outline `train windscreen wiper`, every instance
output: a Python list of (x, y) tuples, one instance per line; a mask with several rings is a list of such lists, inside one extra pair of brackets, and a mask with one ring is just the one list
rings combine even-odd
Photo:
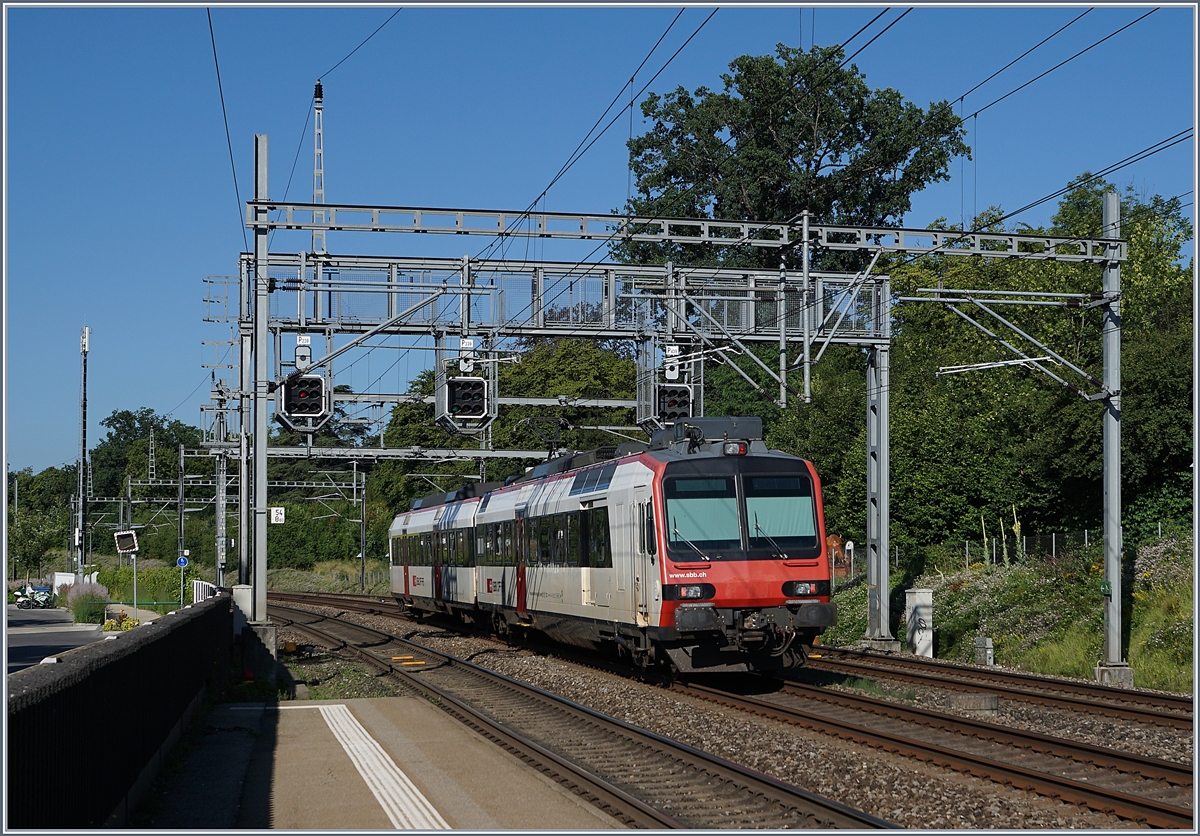
[(691, 541), (682, 535), (680, 533), (677, 527), (677, 521), (674, 517), (672, 520), (672, 532), (675, 537), (682, 541), (694, 550), (704, 560), (711, 563), (711, 558), (702, 551)]
[(758, 516), (756, 512), (754, 515), (754, 523), (756, 532), (762, 535), (776, 551), (776, 556), (784, 560), (788, 559), (787, 555), (771, 536), (764, 531), (760, 526), (758, 522)]

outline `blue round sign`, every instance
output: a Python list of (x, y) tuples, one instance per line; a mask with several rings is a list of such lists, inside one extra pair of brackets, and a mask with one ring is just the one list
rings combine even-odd
[(179, 557), (177, 561), (177, 565), (182, 568), (187, 566), (189, 562), (187, 557)]

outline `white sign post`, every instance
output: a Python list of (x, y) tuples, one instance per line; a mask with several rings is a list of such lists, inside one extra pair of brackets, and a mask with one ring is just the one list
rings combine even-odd
[(177, 564), (180, 568), (181, 575), (180, 588), (180, 608), (183, 609), (185, 598), (184, 590), (185, 586), (185, 570), (189, 562), (187, 554), (189, 553), (186, 549), (184, 556), (178, 557)]
[(114, 537), (118, 553), (128, 554), (133, 571), (133, 617), (137, 619), (137, 576), (136, 561), (138, 546), (136, 532), (132, 530), (114, 532)]

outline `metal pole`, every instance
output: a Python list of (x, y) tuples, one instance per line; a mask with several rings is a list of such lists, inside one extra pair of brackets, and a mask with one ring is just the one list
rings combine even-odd
[(867, 639), (893, 641), (890, 631), (889, 568), (887, 558), (889, 534), (889, 405), (888, 394), (889, 368), (889, 350), (886, 344), (872, 347), (868, 354), (867, 380), (868, 396), (867, 423), (868, 445), (868, 512), (867, 516), (868, 628)]
[(85, 562), (85, 539), (88, 511), (85, 477), (87, 466), (86, 426), (87, 414), (87, 362), (90, 338), (90, 327), (83, 326), (80, 343), (81, 361), (81, 400), (80, 423), (80, 448), (78, 472), (78, 486), (77, 491), (79, 499), (75, 546), (78, 565), (76, 576), (78, 581), (82, 582)]
[(184, 507), (185, 501), (184, 492), (185, 448), (181, 442), (179, 448), (177, 514), (178, 518), (177, 533), (177, 558), (184, 555), (184, 522), (185, 516)]
[[(224, 587), (228, 545), (226, 515), (227, 511), (227, 455), (224, 449), (219, 449), (216, 457), (215, 536), (215, 583), (217, 587)], [(221, 396), (218, 400), (217, 425), (217, 435), (219, 442), (224, 443), (227, 439), (225, 407), (225, 398)]]
[[(268, 328), (270, 312), (268, 286), (268, 230), (264, 225), (255, 228), (254, 259), (255, 264), (254, 353), (253, 518), (254, 543), (252, 552), (253, 574), (253, 602), (251, 620), (259, 623), (266, 622), (267, 560), (267, 468), (269, 379), (268, 374)], [(268, 201), (268, 135), (255, 134), (255, 200)], [(268, 217), (267, 209), (255, 207), (255, 220), (266, 221)]]
[[(19, 509), (19, 473), (14, 475), (14, 492), (13, 525), (16, 527), (19, 517), (18, 513)], [(12, 565), (14, 574), (13, 581), (17, 579), (18, 552), (10, 546), (10, 550), (13, 556)]]
[[(782, 258), (780, 262), (777, 295), (777, 314), (779, 325), (779, 402), (781, 407), (786, 407), (787, 398), (786, 371), (787, 367), (786, 300), (786, 263)], [(804, 316), (805, 354), (805, 360), (807, 361), (808, 338), (807, 317)], [(807, 284), (804, 289), (805, 303), (807, 300)]]
[[(1105, 261), (1103, 268), (1103, 290), (1107, 303), (1103, 309), (1103, 382), (1107, 396), (1104, 401), (1103, 431), (1104, 533), (1104, 566), (1108, 592), (1105, 598), (1105, 666), (1126, 666), (1122, 655), (1121, 586), (1121, 558), (1123, 550), (1123, 533), (1121, 527), (1121, 414), (1120, 339), (1121, 322), (1120, 299), (1121, 290), (1119, 261)], [(1108, 192), (1103, 195), (1103, 237), (1113, 239), (1120, 237), (1120, 213), (1119, 194)], [(1116, 255), (1116, 244), (1109, 246), (1109, 253)]]
[(802, 275), (803, 297), (802, 311), (803, 321), (803, 336), (804, 340), (803, 357), (804, 403), (811, 403), (811, 363), (810, 356), (812, 340), (810, 324), (812, 320), (811, 311), (812, 307), (811, 292), (809, 228), (810, 214), (806, 209), (802, 214)]
[(360, 509), (360, 551), (362, 563), (362, 591), (365, 592), (365, 552), (366, 534), (365, 503), (366, 473), (362, 473), (362, 489), (359, 497)]
[(253, 542), (252, 532), (251, 485), (253, 480), (249, 462), (250, 448), (249, 442), (252, 417), (252, 402), (251, 393), (253, 345), (253, 310), (250, 301), (252, 283), (248, 264), (243, 261), (240, 273), (241, 285), (239, 295), (239, 325), (241, 338), (239, 380), (239, 462), (238, 525), (239, 535), (237, 584), (244, 585), (250, 584), (250, 559)]
[[(359, 500), (358, 487), (358, 483), (357, 460), (352, 463), (352, 505), (357, 505)], [(361, 535), (360, 536), (360, 592), (365, 592), (365, 550), (362, 548)], [(360, 508), (360, 528), (363, 516)]]

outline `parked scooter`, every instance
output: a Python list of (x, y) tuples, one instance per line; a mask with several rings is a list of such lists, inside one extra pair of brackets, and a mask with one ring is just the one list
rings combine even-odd
[(17, 599), (16, 604), (19, 609), (48, 609), (53, 607), (52, 595), (48, 592), (27, 588), (21, 592), (17, 593)]

